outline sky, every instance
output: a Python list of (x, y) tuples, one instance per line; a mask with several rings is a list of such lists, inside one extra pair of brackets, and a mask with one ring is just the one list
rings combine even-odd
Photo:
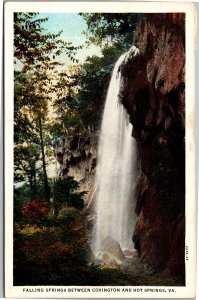
[[(87, 25), (84, 19), (79, 15), (75, 13), (41, 13), (40, 12), (39, 17), (44, 18), (48, 18), (48, 22), (47, 20), (43, 25), (48, 31), (52, 33), (56, 33), (60, 31), (61, 30), (63, 30), (63, 32), (61, 36), (60, 36), (63, 40), (68, 42), (72, 42), (74, 46), (85, 45), (86, 37), (82, 33), (82, 32), (87, 30)], [(87, 56), (98, 55), (100, 55), (100, 48), (93, 45), (88, 48), (84, 47), (83, 49), (78, 50), (76, 58), (79, 59), (81, 64), (84, 60), (85, 60)], [(71, 60), (65, 54), (61, 54), (61, 59), (64, 60), (65, 64), (67, 65), (72, 64)]]

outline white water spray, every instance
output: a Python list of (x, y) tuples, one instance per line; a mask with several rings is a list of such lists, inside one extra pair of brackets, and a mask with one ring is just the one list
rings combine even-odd
[(129, 121), (129, 117), (122, 104), (120, 104), (118, 99), (121, 86), (121, 79), (120, 66), (133, 52), (133, 56), (137, 55), (139, 50), (133, 46), (129, 51), (121, 56), (117, 62), (114, 68), (108, 91), (105, 105), (99, 143), (98, 154), (98, 160), (96, 176), (96, 205), (95, 209), (97, 214), (97, 221), (94, 229), (93, 246), (94, 253), (97, 254), (103, 247), (103, 239), (110, 237), (119, 243), (121, 248), (133, 248), (132, 237), (134, 222), (134, 210), (133, 187), (135, 180), (134, 172), (136, 157), (136, 151), (135, 142), (131, 135), (132, 131), (132, 126)]

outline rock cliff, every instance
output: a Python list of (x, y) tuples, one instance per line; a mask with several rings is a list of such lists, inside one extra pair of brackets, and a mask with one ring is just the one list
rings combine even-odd
[(98, 133), (94, 132), (87, 132), (79, 134), (75, 133), (70, 135), (56, 142), (54, 146), (55, 151), (55, 155), (58, 163), (57, 177), (63, 178), (67, 176), (72, 176), (79, 184), (79, 191), (85, 191), (88, 193), (84, 196), (85, 204), (90, 200), (94, 191), (94, 184), (96, 161), (97, 143), (97, 139)]
[(136, 212), (138, 217), (133, 236), (134, 245), (138, 251), (143, 262), (154, 270), (184, 275), (185, 215), (184, 211), (185, 203), (185, 154), (184, 145), (185, 123), (185, 92), (184, 71), (185, 61), (184, 26), (185, 18), (184, 14), (144, 14), (141, 19), (134, 37), (134, 44), (139, 50), (139, 54), (132, 58), (122, 66), (123, 86), (121, 93), (121, 100), (130, 115), (130, 120), (133, 125), (133, 135), (138, 144), (138, 153), (141, 171), (136, 188)]

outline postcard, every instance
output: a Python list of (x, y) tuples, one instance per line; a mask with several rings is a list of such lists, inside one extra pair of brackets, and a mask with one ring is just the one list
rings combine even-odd
[(24, 298), (194, 298), (196, 289), (196, 211), (195, 182), (195, 81), (194, 68), (196, 20), (196, 9), (193, 3), (152, 2), (28, 2), (13, 1), (5, 3), (4, 12), (4, 77), (5, 199), (5, 297)]

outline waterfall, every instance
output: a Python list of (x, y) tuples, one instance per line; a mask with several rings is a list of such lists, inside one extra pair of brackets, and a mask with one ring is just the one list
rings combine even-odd
[(120, 57), (116, 63), (113, 71), (106, 99), (100, 134), (98, 150), (98, 159), (96, 175), (96, 199), (95, 208), (97, 215), (97, 219), (93, 234), (93, 250), (96, 255), (103, 247), (103, 240), (109, 237), (120, 244), (120, 248), (133, 248), (132, 237), (134, 222), (134, 212), (133, 187), (135, 180), (134, 172), (136, 156), (136, 148), (135, 141), (132, 137), (132, 126), (129, 121), (129, 117), (123, 105), (119, 101), (119, 94), (122, 80), (121, 76), (120, 67), (124, 60), (126, 61), (127, 57), (132, 54), (132, 49), (137, 51), (138, 49), (134, 47)]

